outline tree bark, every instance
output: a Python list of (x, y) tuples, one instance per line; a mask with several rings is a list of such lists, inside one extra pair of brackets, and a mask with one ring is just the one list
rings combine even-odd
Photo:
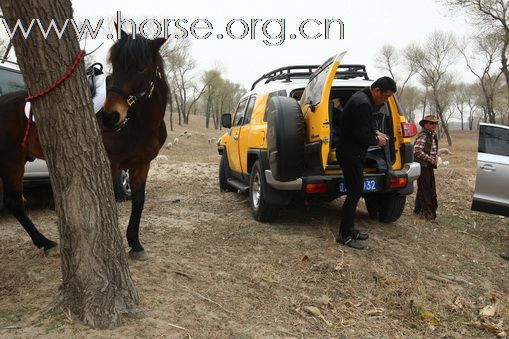
[[(62, 284), (57, 297), (51, 307), (55, 309), (69, 310), (81, 320), (92, 327), (109, 328), (119, 324), (122, 315), (139, 313), (138, 295), (131, 277), (118, 226), (117, 211), (113, 193), (110, 167), (95, 118), (89, 93), (84, 76), (84, 64), (82, 59), (71, 77), (53, 91), (32, 103), (32, 107), (36, 117), (37, 129), (47, 161), (51, 179), (59, 228), (62, 277)], [(69, 23), (69, 28), (60, 40), (53, 31), (47, 39), (35, 28), (26, 40), (18, 34), (13, 40), (17, 58), (30, 94), (38, 93), (47, 88), (68, 71), (79, 51), (78, 41)], [(12, 26), (19, 17), (26, 25), (34, 18), (38, 18), (46, 27), (53, 18), (61, 28), (67, 18), (72, 19), (73, 13), (70, 0), (35, 0), (29, 1), (5, 0), (0, 3), (4, 15)]]

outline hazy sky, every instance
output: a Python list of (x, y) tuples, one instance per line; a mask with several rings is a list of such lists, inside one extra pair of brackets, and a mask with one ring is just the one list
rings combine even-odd
[[(206, 27), (208, 21), (214, 29), (196, 29), (197, 35), (203, 36), (210, 31), (211, 35), (205, 39), (198, 39), (188, 35), (192, 42), (191, 54), (198, 64), (199, 69), (204, 70), (220, 66), (224, 71), (225, 77), (248, 88), (252, 82), (264, 73), (278, 67), (295, 64), (319, 64), (329, 57), (341, 51), (348, 50), (343, 63), (366, 64), (371, 78), (383, 75), (373, 66), (376, 53), (383, 44), (389, 43), (401, 48), (412, 42), (423, 41), (429, 33), (435, 30), (450, 31), (460, 36), (468, 33), (472, 30), (462, 15), (448, 15), (449, 11), (432, 0), (389, 0), (383, 1), (353, 0), (325, 1), (321, 0), (303, 1), (273, 1), (261, 0), (249, 2), (191, 1), (133, 1), (129, 0), (119, 1), (73, 0), (75, 15), (78, 19), (88, 19), (94, 24), (99, 18), (112, 19), (119, 10), (124, 17), (132, 18), (139, 24), (145, 19), (155, 19), (162, 23), (164, 19), (184, 19), (189, 22), (180, 21), (181, 25), (189, 31), (192, 22), (201, 18), (196, 27)], [(111, 42), (103, 34), (98, 40), (87, 42), (87, 50), (91, 50), (100, 41), (107, 42), (96, 55), (100, 59), (105, 56)], [(340, 19), (344, 26), (344, 39), (340, 38), (340, 23), (332, 22), (328, 40), (325, 36), (325, 19)], [(232, 21), (231, 33), (239, 38), (243, 31), (243, 21), (248, 27), (249, 31), (246, 37), (237, 39), (229, 37), (225, 27)], [(299, 32), (299, 25), (306, 20), (304, 32), (308, 37), (323, 34), (315, 39), (306, 39)], [(283, 19), (285, 26), (285, 40), (274, 37), (280, 33)], [(269, 39), (261, 30), (266, 23), (267, 33), (275, 38)], [(251, 19), (260, 19), (253, 31)], [(264, 41), (274, 45), (280, 41), (280, 46), (267, 46)], [(223, 34), (223, 39), (218, 39), (218, 34)], [(175, 28), (175, 23), (171, 22), (169, 26)], [(274, 19), (268, 24), (268, 19)]]

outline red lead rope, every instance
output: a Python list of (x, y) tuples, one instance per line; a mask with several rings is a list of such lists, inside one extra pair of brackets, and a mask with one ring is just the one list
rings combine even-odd
[[(34, 101), (56, 89), (59, 86), (73, 74), (79, 63), (79, 62), (86, 54), (85, 50), (80, 50), (75, 58), (73, 63), (66, 73), (59, 79), (48, 88), (34, 95), (25, 98), (25, 102), (30, 102)], [(31, 127), (33, 120), (33, 116), (32, 109), (30, 109), (28, 123), (23, 140), (21, 144), (21, 148), (26, 148)]]

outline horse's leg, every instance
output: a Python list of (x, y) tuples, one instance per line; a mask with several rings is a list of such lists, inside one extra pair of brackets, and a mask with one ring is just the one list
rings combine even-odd
[(129, 222), (126, 234), (128, 242), (128, 244), (131, 248), (129, 255), (130, 259), (141, 260), (146, 260), (147, 258), (144, 249), (139, 240), (139, 227), (141, 216), (144, 206), (146, 181), (150, 165), (151, 164), (146, 164), (145, 166), (137, 168), (129, 168), (129, 174), (131, 190), (132, 208)]
[(20, 169), (19, 167), (14, 171), (4, 171), (0, 174), (2, 177), (4, 189), (4, 203), (7, 208), (21, 224), (31, 238), (34, 245), (47, 251), (51, 249), (57, 245), (57, 243), (50, 240), (40, 233), (27, 215), (26, 212), (23, 201), (22, 191), (23, 187), (23, 162)]

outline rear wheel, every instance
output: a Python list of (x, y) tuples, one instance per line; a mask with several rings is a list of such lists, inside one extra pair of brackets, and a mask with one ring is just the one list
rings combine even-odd
[(370, 217), (374, 219), (377, 219), (381, 222), (388, 223), (393, 222), (399, 219), (403, 212), (405, 206), (406, 200), (406, 195), (376, 195), (373, 194), (364, 196), (366, 207)]
[(267, 203), (267, 184), (265, 180), (264, 172), (263, 172), (259, 161), (256, 161), (252, 168), (250, 180), (249, 199), (253, 217), (256, 221), (265, 222), (273, 220), (277, 215), (277, 211), (276, 206), (271, 204)]
[(396, 221), (400, 218), (403, 212), (405, 206), (406, 200), (406, 195), (393, 195), (389, 196), (385, 196), (380, 200), (379, 215), (379, 221), (387, 223)]
[(220, 191), (224, 192), (233, 191), (233, 188), (228, 184), (227, 179), (231, 177), (231, 173), (226, 153), (223, 153), (220, 160), (219, 169), (219, 185)]
[(364, 197), (365, 203), (369, 215), (371, 219), (376, 219), (378, 218), (379, 208), (379, 197), (376, 195), (368, 195)]

